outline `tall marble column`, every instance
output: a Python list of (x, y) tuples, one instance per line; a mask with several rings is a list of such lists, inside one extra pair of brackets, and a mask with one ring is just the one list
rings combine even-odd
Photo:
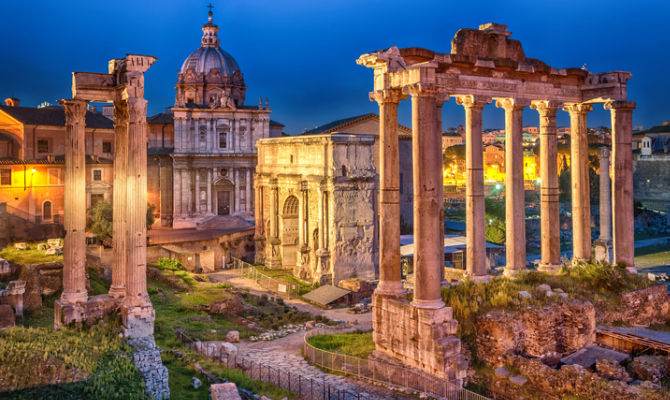
[(85, 118), (88, 101), (68, 99), (59, 101), (65, 112), (66, 137), (65, 144), (65, 162), (64, 223), (65, 235), (63, 253), (63, 290), (60, 300), (61, 304), (72, 304), (87, 301), (86, 278), (86, 244), (85, 239), (86, 217), (86, 175), (85, 152)]
[(212, 208), (212, 170), (208, 168), (207, 171), (207, 211), (208, 215), (213, 213)]
[(522, 142), (522, 115), (524, 107), (530, 104), (526, 101), (517, 99), (505, 98), (496, 100), (496, 106), (505, 109), (505, 170), (506, 230), (506, 260), (505, 275), (511, 276), (525, 269), (526, 264), (525, 198), (524, 191), (523, 151)]
[(610, 193), (610, 164), (609, 160), (610, 152), (607, 147), (603, 146), (599, 148), (599, 157), (600, 161), (599, 170), (599, 212), (600, 232), (599, 237), (594, 243), (594, 256), (596, 261), (603, 261), (611, 264), (613, 259), (612, 255), (611, 228), (611, 203), (612, 201)]
[(613, 101), (605, 104), (605, 108), (611, 111), (612, 131), (612, 152), (613, 174), (612, 193), (613, 197), (612, 204), (613, 247), (614, 257), (614, 263), (625, 263), (627, 267), (634, 268), (634, 220), (633, 185), (632, 144), (632, 111), (636, 106), (635, 102), (625, 101)]
[(233, 172), (234, 172), (234, 186), (235, 188), (233, 193), (234, 199), (234, 214), (235, 214), (239, 213), (240, 209), (240, 192), (241, 194), (240, 185), (240, 170), (239, 168), (235, 168)]
[(399, 155), (398, 122), (397, 110), (399, 102), (406, 98), (401, 91), (397, 90), (380, 90), (370, 94), (371, 100), (378, 102), (380, 115), (379, 138), (379, 238), (379, 283), (375, 291), (376, 294), (401, 296), (405, 292), (401, 282), (400, 249), (400, 216), (399, 193)]
[(591, 232), (590, 199), (588, 152), (587, 113), (592, 110), (591, 104), (582, 104), (576, 103), (565, 105), (564, 110), (570, 113), (571, 131), (571, 158), (570, 165), (571, 169), (572, 217), (573, 243), (573, 260), (586, 261), (591, 260)]
[(245, 212), (250, 214), (251, 210), (251, 197), (252, 181), (251, 168), (246, 168), (245, 195)]
[(199, 216), (202, 212), (201, 207), (201, 198), (200, 172), (200, 168), (196, 168), (194, 169), (195, 181), (195, 191), (194, 189), (195, 204), (194, 213)]
[(441, 144), (441, 134), (436, 127), (436, 102), (437, 90), (433, 85), (417, 84), (407, 88), (412, 100), (412, 125), (414, 210), (414, 256), (415, 288), (413, 305), (420, 308), (438, 309), (444, 306), (440, 292), (444, 253), (440, 222), (440, 215), (443, 211), (443, 186), (441, 172), (442, 159)]
[(147, 100), (139, 98), (129, 98), (128, 103), (129, 108), (128, 157), (127, 214), (128, 246), (128, 253), (126, 279), (126, 297), (123, 305), (130, 306), (151, 306), (146, 286), (146, 218), (147, 196), (147, 164), (146, 141), (146, 112)]
[(560, 255), (560, 243), (559, 196), (558, 177), (556, 113), (560, 107), (560, 103), (548, 100), (532, 101), (531, 108), (538, 110), (540, 125), (540, 158), (541, 194), (541, 262), (538, 270), (552, 273), (556, 272), (561, 268)]
[(173, 211), (174, 209), (173, 217), (176, 218), (182, 215), (182, 207), (181, 184), (181, 171), (178, 167), (174, 166), (173, 175)]
[(488, 280), (486, 261), (486, 237), (483, 163), (482, 128), (482, 111), (485, 105), (492, 101), (488, 98), (471, 95), (457, 96), (457, 102), (465, 107), (466, 142), (466, 171), (467, 175), (466, 188), (466, 266), (468, 275), (475, 281), (483, 281)]
[(126, 295), (126, 281), (127, 245), (128, 240), (126, 222), (127, 197), (126, 193), (128, 160), (128, 127), (129, 119), (127, 101), (116, 101), (114, 105), (114, 159), (113, 212), (113, 231), (112, 235), (113, 251), (112, 281), (109, 292), (110, 297), (120, 298)]

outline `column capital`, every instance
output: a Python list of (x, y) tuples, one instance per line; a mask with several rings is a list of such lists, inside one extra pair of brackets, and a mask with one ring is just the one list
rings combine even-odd
[(599, 147), (599, 155), (601, 159), (601, 160), (605, 158), (609, 158), (610, 154), (610, 148), (604, 145)]
[(551, 117), (555, 116), (557, 111), (564, 106), (562, 102), (551, 100), (532, 100), (529, 108), (537, 110), (541, 117)]
[(402, 101), (407, 99), (409, 97), (400, 89), (386, 89), (382, 90), (376, 90), (369, 93), (370, 101), (374, 101), (380, 104), (385, 103), (399, 103)]
[(455, 96), (457, 104), (462, 105), (466, 108), (483, 108), (486, 104), (490, 104), (492, 102), (492, 98), (486, 96), (476, 95), (459, 95)]
[(509, 98), (495, 98), (497, 108), (502, 108), (506, 111), (512, 111), (521, 110), (531, 104), (530, 100), (525, 99)]
[(120, 101), (114, 101), (114, 126), (120, 126), (127, 125), (129, 117), (128, 104), (124, 99)]
[(142, 98), (127, 98), (128, 109), (128, 113), (129, 121), (136, 124), (146, 123), (146, 110), (148, 101)]
[(591, 104), (583, 103), (566, 103), (563, 108), (564, 111), (571, 113), (584, 114), (584, 115), (593, 110), (593, 108)]
[(62, 99), (57, 102), (62, 105), (65, 113), (66, 124), (71, 123), (85, 123), (85, 117), (88, 106), (88, 101), (84, 100), (76, 99)]
[(609, 101), (604, 104), (604, 108), (607, 110), (631, 110), (631, 111), (636, 108), (636, 103), (632, 101), (620, 100), (616, 100), (618, 101)]
[(438, 89), (435, 84), (429, 83), (416, 83), (405, 86), (402, 90), (403, 94), (408, 94), (414, 97), (436, 97), (438, 94)]

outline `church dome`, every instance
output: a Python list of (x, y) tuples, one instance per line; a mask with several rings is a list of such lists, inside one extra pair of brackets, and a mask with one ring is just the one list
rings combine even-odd
[(183, 75), (188, 69), (192, 69), (197, 74), (208, 74), (214, 68), (218, 68), (222, 75), (233, 76), (235, 72), (240, 72), (240, 68), (234, 58), (228, 53), (224, 51), (218, 46), (208, 46), (204, 45), (187, 57), (182, 66), (180, 71)]

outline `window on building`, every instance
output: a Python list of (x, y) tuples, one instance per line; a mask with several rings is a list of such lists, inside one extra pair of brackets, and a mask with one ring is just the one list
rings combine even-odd
[(90, 201), (91, 209), (95, 207), (97, 203), (104, 200), (104, 195), (102, 194), (94, 194), (93, 192), (90, 196)]
[(221, 133), (219, 133), (219, 147), (222, 149), (227, 148), (227, 133), (223, 132)]
[(39, 139), (37, 142), (37, 147), (38, 153), (48, 153), (49, 151), (49, 140), (47, 139)]
[(100, 169), (94, 169), (93, 172), (93, 181), (102, 181), (102, 170)]
[(0, 185), (11, 185), (11, 169), (0, 169)]
[(48, 170), (48, 181), (49, 185), (56, 185), (61, 184), (60, 177), (60, 169), (55, 168), (51, 168), (49, 169)]
[(206, 142), (207, 138), (207, 130), (206, 126), (201, 126), (199, 127), (199, 131), (200, 141), (202, 142)]
[(43, 220), (50, 220), (52, 217), (52, 203), (49, 201), (45, 201), (43, 204), (43, 216), (42, 214)]
[(102, 152), (105, 153), (112, 153), (112, 142), (110, 141), (103, 141), (102, 144)]

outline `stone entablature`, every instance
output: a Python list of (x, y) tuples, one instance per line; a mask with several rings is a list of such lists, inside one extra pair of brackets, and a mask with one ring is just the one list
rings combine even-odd
[(255, 180), (257, 260), (269, 267), (292, 269), (297, 277), (314, 282), (335, 284), (346, 278), (375, 279), (378, 252), (375, 219), (377, 209), (376, 174), (373, 158), (374, 137), (367, 135), (335, 134), (263, 139), (257, 143), (259, 155)]

